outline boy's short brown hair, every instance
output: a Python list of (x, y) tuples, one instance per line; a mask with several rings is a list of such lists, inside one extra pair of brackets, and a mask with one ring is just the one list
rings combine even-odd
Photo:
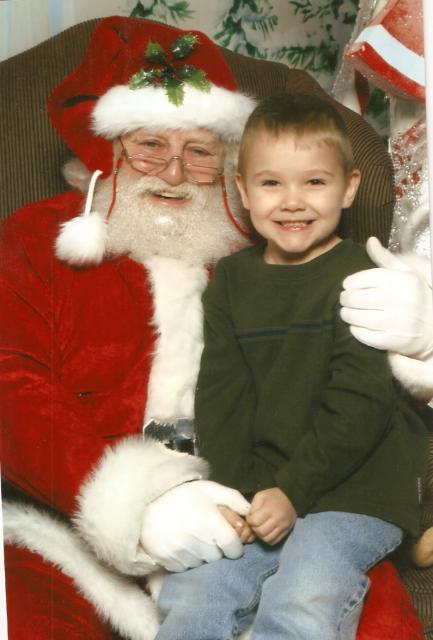
[(245, 165), (248, 155), (248, 148), (251, 141), (258, 132), (264, 132), (276, 137), (283, 133), (292, 133), (298, 138), (313, 136), (322, 142), (336, 147), (340, 154), (344, 172), (348, 175), (354, 168), (354, 159), (350, 139), (343, 118), (333, 106), (325, 100), (310, 94), (294, 93), (296, 94), (282, 93), (263, 99), (250, 115), (247, 121), (240, 144), (238, 170), (241, 175), (245, 172)]

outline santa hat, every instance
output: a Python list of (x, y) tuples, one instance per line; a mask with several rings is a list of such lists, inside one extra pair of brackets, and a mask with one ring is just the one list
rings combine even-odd
[[(55, 89), (48, 101), (48, 111), (51, 121), (74, 155), (80, 158), (88, 169), (106, 178), (113, 173), (112, 139), (143, 126), (148, 130), (205, 128), (216, 134), (225, 142), (238, 142), (245, 123), (254, 106), (254, 99), (238, 93), (236, 82), (219, 49), (205, 34), (198, 32), (186, 32), (170, 26), (126, 17), (111, 17), (102, 20), (95, 29), (85, 58), (77, 70)], [(64, 225), (57, 242), (57, 255), (63, 259), (75, 263), (97, 262), (102, 259), (105, 247), (105, 221), (98, 215), (91, 223), (91, 204), (95, 179), (90, 186), (84, 215)]]

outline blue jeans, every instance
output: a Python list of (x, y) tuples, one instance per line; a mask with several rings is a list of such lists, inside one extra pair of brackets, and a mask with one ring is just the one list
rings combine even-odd
[(337, 512), (325, 512), (298, 518), (290, 536), (273, 548), (257, 542), (245, 546), (244, 555), (237, 560), (222, 559), (184, 572), (166, 574), (159, 599), (161, 626), (155, 640), (231, 640), (253, 623), (252, 640), (351, 640), (355, 638), (363, 601), (369, 587), (369, 581), (365, 574), (375, 564), (399, 545), (402, 539), (402, 531), (396, 526), (376, 518), (356, 514)]

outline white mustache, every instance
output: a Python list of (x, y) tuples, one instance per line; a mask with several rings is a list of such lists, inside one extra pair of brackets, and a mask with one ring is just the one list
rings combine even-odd
[(184, 199), (194, 198), (204, 188), (191, 183), (186, 182), (176, 186), (168, 186), (166, 182), (161, 179), (157, 176), (147, 176), (145, 175), (137, 181), (129, 185), (128, 190), (129, 192), (140, 196), (148, 193), (154, 195), (158, 195), (168, 197)]

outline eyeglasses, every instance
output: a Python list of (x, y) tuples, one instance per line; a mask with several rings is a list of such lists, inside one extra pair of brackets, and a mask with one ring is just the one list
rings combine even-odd
[[(122, 153), (129, 165), (136, 170), (146, 175), (154, 176), (164, 171), (169, 165), (172, 160), (178, 161), (182, 164), (183, 170), (188, 181), (199, 184), (211, 184), (215, 182), (217, 178), (223, 175), (223, 171), (218, 167), (205, 164), (209, 161), (206, 157), (203, 163), (193, 155), (193, 150), (186, 148), (183, 152), (182, 156), (172, 156), (168, 158), (142, 154), (129, 154), (127, 149), (121, 138), (119, 138), (122, 148)], [(194, 159), (194, 162), (189, 161)]]

